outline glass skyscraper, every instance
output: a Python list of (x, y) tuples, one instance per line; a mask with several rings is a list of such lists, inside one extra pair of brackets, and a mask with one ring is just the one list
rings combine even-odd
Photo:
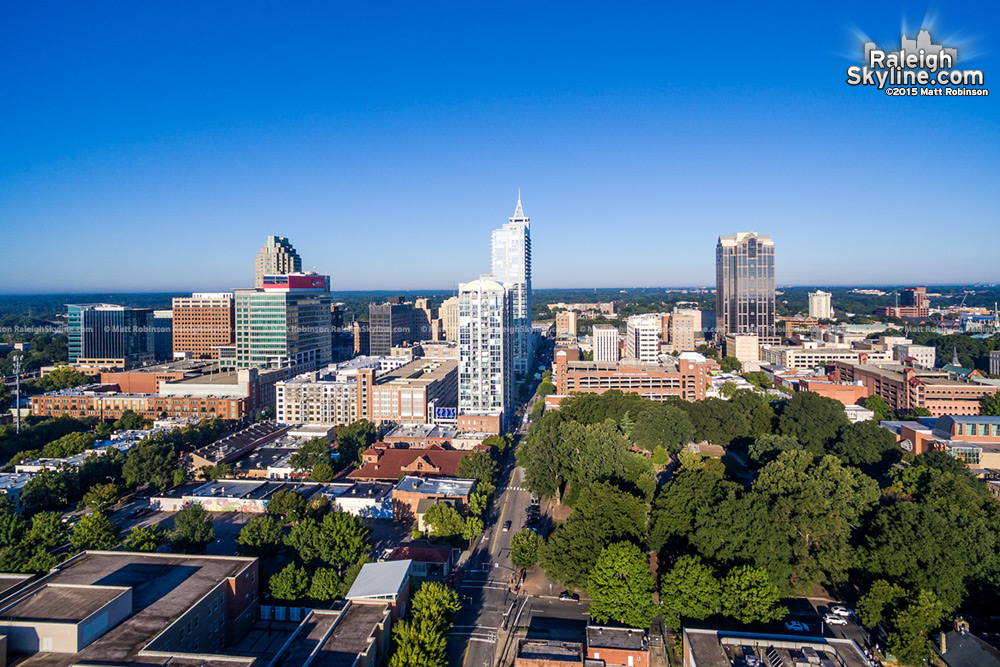
[(154, 354), (155, 346), (153, 319), (153, 309), (140, 308), (100, 303), (85, 304), (67, 304), (68, 361), (75, 364), (80, 359), (124, 359), (126, 364), (132, 364), (143, 358)]
[(757, 334), (760, 344), (777, 343), (775, 324), (775, 267), (774, 244), (770, 236), (746, 232), (719, 237), (717, 248), (716, 340), (722, 342), (727, 334)]
[(532, 357), (531, 314), (532, 310), (531, 255), (530, 219), (524, 215), (519, 193), (515, 211), (508, 223), (493, 231), (491, 247), (491, 265), (492, 277), (510, 291), (512, 315), (513, 351), (513, 372), (521, 377), (529, 372)]

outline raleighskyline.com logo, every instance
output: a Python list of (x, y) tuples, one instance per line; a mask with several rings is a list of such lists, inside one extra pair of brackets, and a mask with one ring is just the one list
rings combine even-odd
[(908, 39), (904, 32), (899, 51), (888, 51), (878, 48), (874, 42), (869, 41), (864, 44), (864, 64), (847, 67), (847, 83), (852, 86), (874, 86), (892, 96), (918, 95), (923, 96), (989, 96), (989, 91), (984, 87), (984, 74), (982, 70), (969, 69), (963, 70), (954, 68), (958, 58), (958, 49), (934, 44), (928, 30), (920, 30), (916, 39)]

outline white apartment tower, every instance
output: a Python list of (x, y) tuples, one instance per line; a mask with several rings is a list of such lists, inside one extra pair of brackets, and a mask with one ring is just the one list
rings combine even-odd
[(819, 319), (832, 319), (831, 293), (820, 291), (808, 293), (809, 313), (809, 317)]
[(501, 425), (506, 425), (513, 403), (513, 368), (512, 301), (509, 290), (491, 277), (485, 276), (477, 280), (459, 285), (459, 366), (458, 415), (499, 416)]
[(593, 354), (593, 360), (596, 362), (607, 362), (616, 363), (619, 359), (619, 333), (617, 327), (607, 324), (598, 324), (593, 326), (592, 336)]
[(627, 320), (626, 343), (626, 357), (635, 359), (641, 362), (657, 362), (659, 354), (659, 344), (662, 327), (662, 316), (658, 314), (643, 314), (631, 316)]
[(515, 211), (508, 223), (493, 231), (491, 241), (491, 276), (510, 291), (513, 322), (513, 370), (516, 375), (522, 376), (529, 372), (532, 358), (531, 318), (532, 304), (530, 220), (523, 213), (519, 192)]

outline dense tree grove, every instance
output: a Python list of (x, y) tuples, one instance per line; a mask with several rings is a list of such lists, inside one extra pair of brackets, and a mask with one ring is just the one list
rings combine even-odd
[[(545, 414), (518, 449), (518, 458), (532, 491), (571, 505), (570, 515), (539, 546), (538, 561), (551, 579), (590, 593), (602, 618), (640, 622), (628, 610), (644, 610), (646, 585), (627, 584), (626, 570), (638, 576), (639, 550), (658, 554), (659, 611), (671, 627), (724, 615), (743, 623), (767, 622), (784, 617), (783, 597), (812, 594), (819, 585), (836, 592), (858, 587), (861, 620), (886, 627), (888, 648), (906, 664), (918, 664), (931, 651), (930, 635), (956, 611), (988, 615), (991, 603), (1000, 597), (1000, 505), (960, 461), (940, 452), (903, 456), (892, 434), (877, 423), (888, 411), (881, 399), (864, 401), (876, 414), (876, 420), (851, 424), (840, 403), (805, 391), (775, 402), (760, 394), (735, 389), (729, 400), (656, 403), (616, 392), (571, 397), (560, 410)], [(680, 449), (689, 442), (706, 441), (729, 449), (725, 463)], [(673, 452), (679, 463), (662, 485), (646, 485), (652, 464), (663, 465)], [(533, 545), (522, 550), (524, 566), (533, 563)]]
[(394, 624), (392, 633), (393, 637), (393, 652), (389, 662), (390, 667), (445, 667), (446, 663), (447, 634), (452, 626), (452, 619), (461, 607), (458, 594), (443, 584), (436, 582), (424, 582), (412, 596), (411, 614), (409, 619)]

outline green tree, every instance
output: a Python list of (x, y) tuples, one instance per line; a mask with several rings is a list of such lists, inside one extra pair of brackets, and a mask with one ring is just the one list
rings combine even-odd
[(290, 563), (270, 578), (269, 583), (270, 594), (274, 599), (289, 601), (296, 601), (305, 597), (309, 588), (310, 583), (308, 574), (305, 569)]
[(270, 515), (256, 516), (241, 529), (236, 539), (240, 554), (261, 558), (266, 558), (276, 555), (280, 550), (283, 539), (281, 526)]
[(485, 494), (476, 492), (471, 494), (469, 498), (468, 509), (469, 516), (481, 517), (488, 507), (490, 497)]
[(859, 620), (867, 627), (874, 628), (894, 614), (906, 596), (906, 591), (896, 584), (880, 579), (872, 584), (867, 593), (859, 598), (856, 609)]
[(618, 542), (604, 548), (589, 576), (587, 589), (592, 599), (590, 609), (591, 616), (602, 623), (612, 619), (633, 627), (646, 628), (658, 611), (653, 599), (654, 581), (650, 572), (648, 559), (637, 545), (627, 542)]
[(68, 503), (70, 491), (68, 479), (70, 473), (49, 469), (44, 469), (29, 480), (22, 490), (22, 501), (25, 505), (45, 509), (56, 509), (65, 507)]
[(334, 469), (330, 463), (319, 463), (313, 467), (310, 473), (310, 479), (315, 482), (319, 482), (323, 483), (332, 481), (334, 477)]
[(660, 589), (661, 609), (665, 623), (675, 630), (679, 630), (686, 619), (704, 620), (720, 609), (722, 592), (721, 585), (713, 570), (697, 556), (686, 555), (679, 558), (671, 569), (662, 576)]
[(941, 603), (931, 591), (920, 591), (914, 599), (896, 614), (891, 623), (893, 630), (888, 634), (887, 647), (898, 659), (902, 664), (917, 667), (925, 664), (932, 659), (935, 654), (934, 647), (928, 636), (939, 625), (944, 614)]
[(360, 460), (360, 454), (374, 443), (377, 437), (377, 429), (373, 423), (367, 420), (359, 420), (347, 426), (339, 428), (337, 432), (337, 448), (339, 455), (339, 461), (341, 465), (349, 465)]
[(446, 667), (446, 653), (447, 635), (429, 621), (416, 618), (409, 621), (401, 621), (393, 625), (393, 652), (389, 660), (389, 667)]
[(730, 372), (742, 370), (742, 364), (736, 357), (726, 356), (720, 360), (720, 367), (723, 372)]
[(233, 477), (233, 466), (226, 463), (222, 463), (212, 466), (207, 466), (201, 469), (201, 476), (206, 481), (229, 478)]
[(423, 519), (424, 525), (428, 527), (429, 533), (435, 537), (451, 537), (463, 534), (464, 523), (461, 516), (452, 506), (445, 503), (435, 503), (424, 512)]
[(462, 536), (466, 541), (471, 541), (483, 533), (485, 527), (481, 518), (474, 516), (467, 516), (464, 522), (462, 530)]
[(267, 505), (267, 512), (274, 515), (280, 516), (284, 522), (294, 523), (300, 521), (304, 516), (306, 508), (306, 502), (304, 497), (300, 494), (294, 491), (288, 490), (281, 490), (273, 494)]
[(899, 447), (892, 433), (874, 421), (864, 421), (843, 427), (838, 438), (830, 444), (829, 451), (840, 458), (845, 464), (862, 467), (879, 465), (882, 471), (898, 459)]
[(894, 416), (891, 410), (885, 400), (881, 396), (873, 394), (862, 400), (861, 405), (875, 413), (873, 421), (878, 422), (892, 420)]
[(537, 563), (540, 557), (541, 551), (545, 543), (544, 539), (537, 533), (530, 530), (525, 529), (519, 531), (512, 536), (511, 541), (511, 552), (510, 557), (513, 564), (518, 567), (525, 568), (531, 568)]
[(818, 454), (823, 452), (827, 443), (834, 440), (843, 428), (849, 425), (843, 403), (812, 392), (797, 392), (786, 403), (778, 419), (778, 433), (794, 437), (808, 449)]
[(118, 487), (114, 482), (91, 486), (83, 496), (81, 505), (89, 508), (97, 512), (106, 512), (119, 502), (120, 496)]
[(904, 417), (905, 420), (910, 420), (914, 421), (924, 417), (931, 417), (932, 415), (928, 409), (924, 407), (915, 407), (910, 409), (908, 413)]
[(346, 592), (343, 588), (343, 581), (336, 570), (328, 568), (318, 568), (314, 573), (310, 584), (308, 593), (309, 597), (315, 600), (324, 602), (336, 599), (340, 597)]
[(292, 528), (284, 543), (297, 553), (302, 563), (311, 564), (319, 561), (337, 567), (339, 571), (362, 558), (370, 548), (369, 538), (371, 530), (363, 525), (359, 518), (345, 512), (334, 511), (325, 515), (319, 520), (307, 518)]
[(157, 489), (164, 489), (171, 485), (178, 461), (178, 457), (172, 443), (146, 438), (130, 449), (123, 467), (123, 473), (127, 484), (132, 487), (148, 484)]
[(203, 553), (208, 545), (215, 537), (211, 514), (198, 503), (192, 503), (179, 511), (174, 518), (174, 530), (171, 538), (173, 550), (180, 553)]
[(795, 437), (787, 435), (766, 434), (757, 438), (748, 448), (748, 455), (751, 461), (758, 467), (762, 467), (774, 460), (783, 452), (788, 451), (801, 450), (802, 446)]
[(126, 409), (122, 413), (119, 419), (114, 422), (113, 426), (115, 430), (139, 430), (145, 428), (147, 421), (140, 415), (130, 409)]
[(498, 465), (487, 451), (477, 450), (460, 459), (457, 468), (457, 477), (467, 479), (476, 479), (482, 485), (487, 485), (491, 488), (495, 488), (496, 478), (498, 471)]
[(983, 398), (981, 402), (980, 414), (987, 416), (1000, 416), (1000, 396), (998, 393), (994, 393)]
[(742, 377), (755, 386), (761, 389), (773, 389), (773, 382), (766, 372), (760, 371), (748, 371), (742, 373)]
[(637, 446), (646, 451), (653, 452), (659, 447), (676, 454), (682, 446), (690, 442), (694, 435), (694, 427), (686, 412), (672, 405), (650, 401), (649, 405), (639, 412), (631, 432), (632, 439)]
[(295, 470), (301, 472), (311, 471), (315, 466), (323, 464), (329, 466), (331, 458), (330, 442), (325, 438), (320, 437), (311, 439), (298, 448), (289, 458), (289, 465)]
[(166, 542), (169, 537), (168, 531), (156, 525), (152, 525), (148, 527), (134, 526), (129, 533), (123, 545), (127, 551), (144, 552), (153, 552)]
[(75, 551), (92, 550), (110, 550), (118, 544), (119, 527), (102, 513), (93, 513), (82, 517), (72, 531), (70, 535), (70, 544)]
[(725, 398), (729, 399), (735, 394), (739, 387), (734, 382), (730, 381), (725, 381), (719, 391), (721, 395)]
[(778, 605), (780, 594), (777, 587), (771, 582), (766, 570), (749, 566), (740, 566), (731, 570), (723, 579), (721, 600), (723, 613), (742, 623), (767, 622), (782, 619), (787, 613), (787, 608)]
[(30, 527), (22, 544), (45, 550), (52, 549), (60, 546), (65, 542), (67, 535), (67, 529), (62, 520), (62, 515), (58, 512), (40, 512), (32, 517)]
[(461, 608), (459, 596), (455, 591), (444, 584), (438, 582), (426, 581), (414, 593), (412, 601), (412, 615), (424, 619), (428, 619), (442, 627), (449, 624), (450, 620)]

